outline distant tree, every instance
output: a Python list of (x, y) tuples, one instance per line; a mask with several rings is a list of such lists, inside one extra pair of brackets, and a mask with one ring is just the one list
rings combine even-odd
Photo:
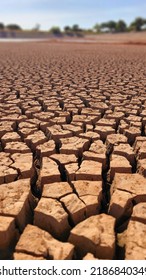
[(116, 22), (112, 20), (111, 19), (108, 23), (107, 21), (107, 28), (109, 28), (110, 32), (115, 32), (116, 30)]
[(101, 31), (105, 31), (110, 32), (112, 33), (116, 31), (116, 22), (112, 20), (109, 20), (111, 21), (101, 23), (100, 26)]
[(64, 29), (65, 34), (68, 36), (73, 36), (74, 34), (71, 27), (69, 26), (65, 26)]
[(97, 24), (94, 25), (93, 30), (98, 33), (101, 31), (101, 25), (97, 23)]
[(79, 25), (78, 24), (74, 24), (72, 27), (72, 31), (75, 32), (81, 31), (80, 30)]
[(83, 36), (83, 31), (79, 26), (78, 24), (74, 24), (72, 27), (72, 31), (76, 36), (81, 37)]
[(125, 32), (127, 30), (127, 26), (125, 22), (123, 20), (119, 20), (116, 24), (116, 31), (119, 32)]
[(104, 22), (100, 24), (100, 29), (108, 28), (107, 27), (108, 23), (106, 22)]
[(8, 29), (12, 31), (21, 30), (21, 27), (19, 25), (15, 24), (10, 24), (6, 26), (7, 28)]
[(62, 33), (60, 27), (56, 26), (54, 26), (48, 31), (54, 35), (58, 36), (62, 35)]
[(130, 29), (134, 29), (136, 31), (141, 31), (142, 30), (142, 26), (146, 24), (146, 19), (140, 18), (142, 17), (137, 17), (130, 25)]
[(2, 23), (0, 23), (0, 28), (1, 30), (5, 28), (4, 24)]
[(69, 26), (65, 26), (64, 29), (65, 32), (68, 32), (72, 30), (73, 29)]

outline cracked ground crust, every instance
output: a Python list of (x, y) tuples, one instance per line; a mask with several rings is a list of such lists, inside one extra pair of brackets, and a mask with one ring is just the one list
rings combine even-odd
[[(141, 217), (141, 212), (146, 201), (145, 180), (146, 172), (145, 161), (146, 153), (145, 149), (146, 143), (146, 79), (145, 75), (146, 61), (146, 51), (145, 46), (139, 46), (80, 44), (50, 44), (42, 43), (27, 43), (21, 44), (11, 43), (11, 46), (5, 43), (0, 45), (0, 81), (1, 85), (0, 92), (0, 189), (0, 220), (4, 222), (0, 229), (0, 235), (3, 241), (0, 245), (0, 259), (7, 259), (76, 259), (104, 259), (119, 259), (140, 258), (145, 259), (146, 244), (140, 241), (145, 238), (145, 216)], [(52, 244), (50, 248), (44, 246), (45, 253), (35, 254), (27, 249), (27, 242), (28, 236), (33, 243), (34, 232), (36, 232), (36, 241), (38, 253), (42, 250), (39, 242), (41, 234), (45, 235), (49, 234)], [(91, 220), (97, 218), (98, 223), (91, 222), (93, 229), (90, 233), (91, 242), (83, 225), (87, 223), (87, 229)], [(77, 234), (74, 242), (73, 234), (79, 227), (84, 235), (84, 243)], [(125, 236), (124, 245), (120, 246), (118, 240), (118, 234)], [(94, 231), (100, 232), (99, 242), (94, 242)], [(132, 234), (138, 238), (139, 242), (132, 243)], [(106, 225), (110, 223), (110, 237)], [(60, 245), (62, 249), (59, 254), (56, 250)], [(105, 215), (104, 219), (100, 219), (101, 215)], [(84, 254), (80, 253), (84, 247)], [(32, 228), (27, 228), (30, 223)], [(51, 213), (47, 210), (51, 208)], [(64, 218), (60, 213), (64, 213)]]

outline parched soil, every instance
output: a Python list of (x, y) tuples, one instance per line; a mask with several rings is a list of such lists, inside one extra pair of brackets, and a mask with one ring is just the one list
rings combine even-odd
[(0, 175), (0, 259), (26, 260), (31, 259), (41, 260), (52, 259), (56, 260), (83, 259), (146, 259), (146, 244), (145, 240), (146, 230), (146, 70), (146, 47), (133, 45), (63, 43), (4, 43), (0, 45)]
[(96, 42), (97, 43), (106, 43), (127, 44), (142, 45), (146, 45), (146, 31), (137, 32), (133, 32), (132, 30), (132, 32), (114, 33), (113, 34), (103, 33), (95, 35), (88, 35), (85, 37), (89, 40), (92, 40)]

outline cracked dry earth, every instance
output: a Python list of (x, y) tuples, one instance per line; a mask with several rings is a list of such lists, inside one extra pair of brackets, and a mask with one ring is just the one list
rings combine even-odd
[(146, 71), (146, 46), (117, 45), (34, 43), (2, 43), (0, 47), (0, 180), (0, 259), (26, 260), (31, 259), (39, 260), (52, 259), (56, 260), (79, 259), (146, 259), (146, 244), (145, 240), (146, 230)]

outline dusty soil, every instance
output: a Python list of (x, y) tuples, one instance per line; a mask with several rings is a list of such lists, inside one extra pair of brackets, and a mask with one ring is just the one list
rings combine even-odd
[(146, 259), (146, 245), (144, 241), (146, 232), (146, 114), (146, 47), (142, 45), (107, 44), (51, 43), (44, 42), (34, 43), (4, 43), (0, 45), (0, 163), (0, 259), (37, 259), (41, 260), (50, 259), (62, 260), (73, 259)]
[(87, 39), (93, 40), (99, 43), (105, 43), (128, 44), (146, 44), (146, 31), (141, 31), (143, 32), (132, 32), (109, 34), (104, 33), (106, 34), (93, 35), (89, 35), (88, 34)]

